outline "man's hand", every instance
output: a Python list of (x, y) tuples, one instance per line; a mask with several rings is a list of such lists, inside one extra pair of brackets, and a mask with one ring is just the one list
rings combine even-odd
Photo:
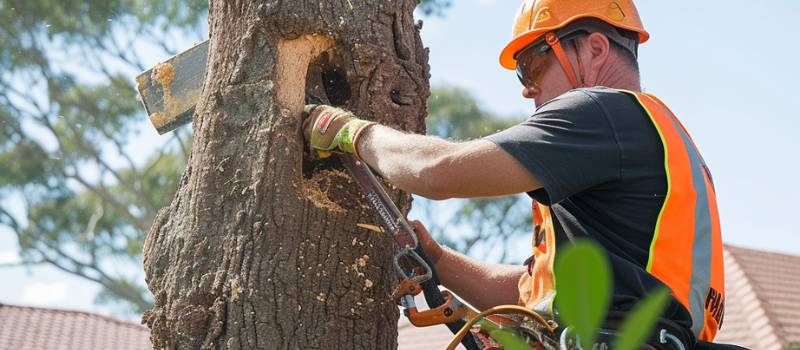
[(484, 263), (443, 247), (432, 238), (421, 222), (411, 220), (410, 224), (418, 236), (419, 243), (431, 260), (436, 269), (443, 286), (453, 291), (469, 303), (481, 310), (500, 305), (511, 304), (516, 304), (519, 298), (518, 281), (523, 274), (527, 274), (527, 267), (520, 265), (508, 265)]
[(342, 109), (324, 105), (307, 105), (304, 113), (306, 117), (303, 127), (304, 138), (309, 142), (309, 145), (312, 150), (317, 150), (320, 156), (324, 158), (329, 157), (331, 151), (338, 150), (349, 153), (354, 154), (359, 157), (357, 148), (359, 139), (364, 130), (376, 123), (356, 118), (351, 112)]
[(443, 248), (432, 238), (427, 230), (424, 226), (420, 221), (415, 220), (408, 223), (412, 226), (412, 227), (417, 235), (420, 244), (425, 252), (431, 260), (431, 261), (435, 266), (441, 258), (443, 254)]

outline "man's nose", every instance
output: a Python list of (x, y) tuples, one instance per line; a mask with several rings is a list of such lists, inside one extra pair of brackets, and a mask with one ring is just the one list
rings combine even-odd
[(524, 87), (522, 91), (522, 94), (524, 98), (533, 99), (538, 90), (537, 88), (533, 87)]

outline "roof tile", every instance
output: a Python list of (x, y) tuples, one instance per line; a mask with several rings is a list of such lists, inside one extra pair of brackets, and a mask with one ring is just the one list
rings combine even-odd
[(37, 349), (79, 350), (88, 349), (142, 350), (152, 348), (149, 339), (149, 332), (147, 328), (128, 322), (90, 313), (74, 311), (6, 305), (0, 304), (0, 349), (30, 350)]

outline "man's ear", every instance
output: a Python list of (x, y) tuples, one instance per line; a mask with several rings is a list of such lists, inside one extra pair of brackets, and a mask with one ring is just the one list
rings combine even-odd
[(596, 33), (592, 33), (587, 37), (586, 42), (590, 48), (593, 60), (598, 58), (604, 61), (610, 53), (611, 48), (611, 44), (608, 38), (603, 34), (595, 32)]
[(601, 69), (605, 66), (609, 59), (611, 49), (611, 44), (608, 38), (603, 34), (595, 32), (590, 34), (585, 40), (585, 45), (588, 47), (590, 55), (590, 63), (588, 69), (586, 83), (593, 85), (597, 82)]

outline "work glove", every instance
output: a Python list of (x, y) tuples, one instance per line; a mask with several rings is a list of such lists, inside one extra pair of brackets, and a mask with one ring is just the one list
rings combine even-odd
[(326, 158), (330, 156), (332, 151), (338, 150), (344, 152), (354, 154), (360, 159), (357, 149), (358, 142), (364, 130), (377, 123), (356, 118), (352, 113), (343, 109), (325, 105), (306, 105), (304, 114), (306, 118), (303, 125), (303, 131), (304, 137), (312, 150), (316, 150), (321, 158)]

